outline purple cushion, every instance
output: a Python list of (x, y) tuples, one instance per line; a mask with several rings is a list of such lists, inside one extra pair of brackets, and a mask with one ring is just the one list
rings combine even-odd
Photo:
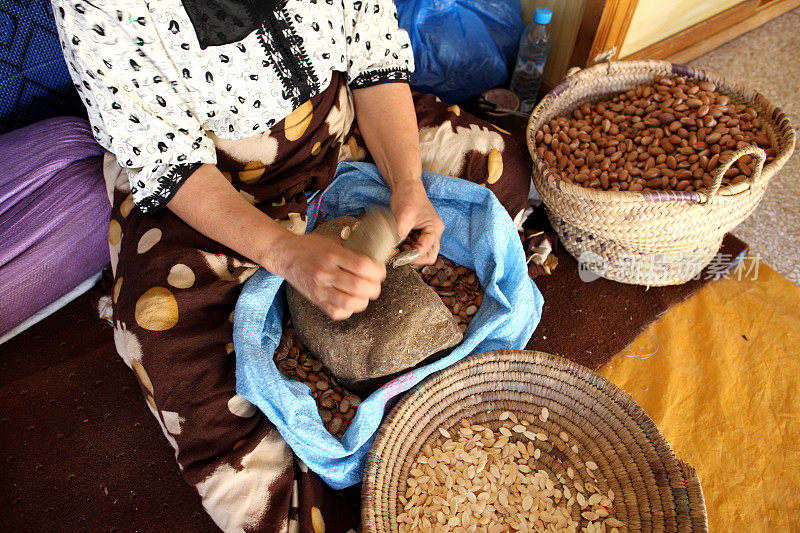
[(109, 262), (107, 235), (110, 207), (103, 179), (102, 166), (103, 149), (93, 139), (89, 123), (83, 119), (62, 117), (42, 121), (0, 136), (0, 219), (0, 336), (50, 303), (72, 290)]

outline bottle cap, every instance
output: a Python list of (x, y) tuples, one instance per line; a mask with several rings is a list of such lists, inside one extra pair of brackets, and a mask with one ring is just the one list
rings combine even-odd
[(549, 9), (544, 7), (540, 7), (535, 10), (534, 18), (534, 22), (539, 24), (546, 25), (551, 21), (552, 17), (552, 11)]

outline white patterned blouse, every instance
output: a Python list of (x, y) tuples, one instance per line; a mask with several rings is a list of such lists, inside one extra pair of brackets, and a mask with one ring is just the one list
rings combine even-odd
[(69, 71), (85, 104), (95, 137), (128, 171), (134, 201), (145, 214), (164, 207), (185, 180), (203, 163), (216, 164), (215, 146), (208, 132), (225, 139), (241, 139), (266, 131), (306, 101), (323, 91), (330, 83), (332, 71), (342, 72), (353, 89), (389, 82), (407, 82), (413, 69), (413, 57), (407, 32), (399, 29), (393, 0), (52, 0), (58, 30)]

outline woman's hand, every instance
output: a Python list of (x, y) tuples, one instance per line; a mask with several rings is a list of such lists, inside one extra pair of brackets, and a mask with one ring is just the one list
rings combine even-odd
[(385, 266), (376, 263), (364, 256), (345, 249), (333, 239), (311, 234), (297, 235), (290, 232), (245, 200), (214, 165), (203, 165), (188, 178), (168, 205), (175, 214), (198, 231), (249, 258), (271, 272), (281, 276), (334, 320), (342, 320), (365, 309), (370, 301), (378, 298), (385, 273)]
[(403, 83), (386, 83), (353, 90), (358, 126), (369, 151), (383, 177), (392, 190), (390, 206), (397, 223), (399, 236), (404, 239), (412, 229), (422, 230), (416, 246), (421, 252), (416, 264), (432, 264), (436, 261), (444, 225), (429, 200), (421, 180), (422, 169), (421, 164), (419, 132), (414, 105), (409, 86)]
[(433, 264), (438, 257), (440, 242), (445, 226), (432, 205), (421, 181), (417, 180), (394, 185), (390, 205), (396, 221), (399, 235), (403, 240), (411, 230), (421, 230), (421, 234), (414, 246), (420, 250), (420, 256), (414, 263), (419, 264)]
[(333, 320), (344, 320), (353, 314), (365, 310), (371, 300), (377, 299), (380, 294), (381, 284), (386, 275), (385, 267), (360, 254), (355, 253), (346, 249), (333, 239), (311, 234), (300, 235), (288, 234), (279, 245), (281, 257), (278, 274), (285, 278), (291, 285), (313, 303), (319, 307)]

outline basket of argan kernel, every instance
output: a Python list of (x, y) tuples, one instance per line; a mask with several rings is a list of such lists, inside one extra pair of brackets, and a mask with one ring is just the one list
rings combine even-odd
[(567, 77), (540, 102), (530, 117), (526, 138), (533, 161), (533, 183), (546, 206), (549, 219), (566, 249), (582, 264), (605, 278), (621, 282), (653, 286), (679, 284), (694, 278), (716, 255), (725, 234), (749, 216), (759, 203), (770, 180), (792, 155), (796, 134), (783, 112), (761, 94), (706, 71), (660, 61), (622, 61), (598, 64)]
[(433, 376), (406, 394), (385, 418), (366, 461), (362, 492), (362, 523), (366, 533), (415, 532), (604, 532), (609, 533), (646, 531), (677, 532), (708, 531), (705, 503), (696, 471), (678, 459), (651, 419), (627, 394), (597, 374), (564, 358), (533, 351), (496, 351), (472, 356)]

